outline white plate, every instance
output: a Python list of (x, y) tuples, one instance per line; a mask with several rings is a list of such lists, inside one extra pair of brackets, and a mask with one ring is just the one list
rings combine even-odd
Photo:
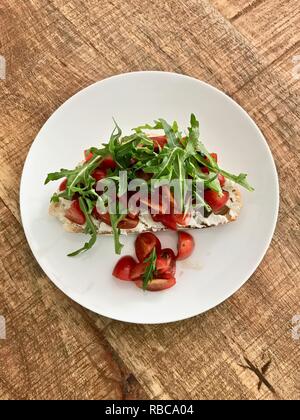
[[(69, 297), (83, 306), (99, 314), (118, 320), (137, 323), (162, 323), (180, 320), (199, 314), (221, 303), (239, 289), (258, 267), (270, 243), (277, 220), (279, 200), (278, 178), (271, 153), (261, 132), (245, 111), (230, 98), (210, 85), (183, 75), (159, 72), (139, 72), (116, 76), (93, 85), (75, 95), (54, 113), (39, 133), (30, 150), (24, 168), (21, 184), (20, 202), (22, 219), (28, 242), (38, 262), (50, 279)], [(244, 209), (238, 221), (222, 227), (212, 228), (194, 232), (196, 243), (196, 252), (189, 261), (179, 264), (176, 287), (160, 293), (143, 292), (130, 283), (115, 280), (110, 273), (118, 259), (114, 254), (112, 237), (99, 237), (96, 246), (90, 251), (76, 258), (66, 257), (67, 253), (80, 247), (85, 239), (84, 235), (65, 233), (58, 221), (48, 215), (49, 198), (56, 188), (56, 184), (43, 185), (46, 175), (63, 167), (71, 168), (82, 159), (84, 149), (108, 139), (113, 127), (112, 116), (116, 119), (126, 134), (135, 126), (162, 117), (170, 121), (177, 120), (182, 128), (187, 127), (192, 111), (200, 119), (201, 137), (209, 150), (218, 153), (221, 166), (235, 173), (245, 172), (249, 174), (249, 181), (256, 189), (253, 194), (243, 190)], [(174, 234), (167, 233), (159, 235), (164, 246), (175, 245)], [(125, 246), (123, 254), (133, 254), (134, 237), (124, 237)], [(248, 302), (252, 307), (256, 302)]]

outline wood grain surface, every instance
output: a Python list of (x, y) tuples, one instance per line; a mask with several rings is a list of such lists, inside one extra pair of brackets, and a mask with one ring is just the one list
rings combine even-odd
[[(0, 340), (0, 399), (7, 399), (234, 399), (300, 399), (300, 342), (292, 338), (292, 317), (300, 313), (299, 156), (300, 112), (299, 99), (300, 83), (293, 71), (292, 57), (300, 54), (300, 9), (298, 0), (136, 0), (2, 0), (0, 4), (0, 52), (7, 60), (7, 80), (0, 80), (0, 145), (0, 314), (6, 318), (7, 340)], [(91, 313), (75, 304), (55, 288), (36, 263), (26, 242), (20, 222), (19, 205), (19, 184), (23, 164), (29, 148), (39, 130), (55, 109), (74, 93), (96, 81), (120, 72), (154, 69), (184, 73), (206, 81), (225, 91), (245, 108), (263, 131), (274, 155), (281, 182), (281, 206), (278, 226), (271, 246), (263, 262), (247, 284), (225, 303), (203, 315), (183, 322), (160, 326), (136, 326), (110, 320)]]

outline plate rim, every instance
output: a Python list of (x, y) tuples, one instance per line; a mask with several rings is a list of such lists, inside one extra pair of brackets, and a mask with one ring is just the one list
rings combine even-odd
[[(271, 244), (277, 226), (280, 203), (280, 186), (278, 173), (273, 155), (268, 143), (264, 135), (259, 127), (254, 120), (242, 106), (227, 94), (218, 88), (207, 82), (185, 74), (170, 72), (152, 70), (148, 71), (136, 71), (117, 74), (97, 81), (79, 90), (59, 106), (49, 117), (42, 126), (36, 135), (29, 149), (23, 166), (20, 183), (19, 196), (19, 206), (22, 226), (24, 231), (27, 242), (36, 261), (53, 285), (72, 301), (84, 308), (96, 314), (116, 321), (125, 322), (130, 324), (151, 325), (157, 325), (178, 322), (201, 315), (219, 306), (239, 291), (256, 271), (262, 262)], [(39, 259), (36, 251), (33, 246), (30, 238), (29, 229), (25, 226), (23, 213), (24, 191), (24, 175), (27, 168), (30, 156), (39, 137), (46, 127), (50, 120), (54, 119), (57, 113), (65, 106), (76, 98), (85, 93), (96, 86), (114, 79), (119, 79), (143, 74), (161, 75), (190, 80), (201, 84), (211, 89), (231, 102), (233, 106), (238, 107), (239, 109), (253, 127), (258, 133), (269, 156), (274, 178), (275, 193), (274, 200), (275, 205), (272, 223), (270, 226), (270, 230), (267, 241), (261, 256), (253, 268), (249, 269), (238, 287), (232, 287), (222, 298), (217, 300), (214, 306), (210, 306), (199, 311), (193, 311), (189, 314), (173, 319), (161, 321), (146, 322), (140, 321), (125, 320), (108, 313), (102, 314), (91, 305), (81, 303), (75, 298), (66, 293), (62, 287), (58, 285), (57, 279), (52, 276), (48, 269)]]

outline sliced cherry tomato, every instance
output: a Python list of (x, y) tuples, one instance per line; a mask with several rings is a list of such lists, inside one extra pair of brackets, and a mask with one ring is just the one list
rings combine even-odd
[(135, 243), (135, 249), (137, 257), (140, 262), (144, 262), (146, 258), (148, 258), (150, 255), (154, 248), (156, 248), (157, 255), (160, 252), (161, 248), (161, 244), (159, 240), (154, 234), (149, 232), (145, 232), (138, 235), (138, 236)]
[(64, 191), (66, 190), (67, 186), (67, 178), (63, 180), (59, 187), (59, 191), (63, 192)]
[[(160, 193), (162, 204), (163, 206), (164, 204), (166, 208), (170, 207), (171, 213), (174, 209), (175, 205), (175, 201), (174, 196), (169, 187), (165, 186), (160, 189)], [(160, 212), (163, 213), (163, 212), (164, 211)]]
[(111, 155), (107, 155), (109, 156), (104, 157), (100, 165), (100, 168), (103, 169), (111, 169), (113, 170), (117, 168), (117, 164), (116, 163)]
[(219, 196), (217, 192), (210, 190), (205, 190), (204, 193), (204, 198), (205, 200), (209, 205), (214, 213), (217, 213), (221, 211), (229, 200), (229, 194), (227, 191), (223, 191), (223, 196)]
[(212, 158), (216, 161), (217, 164), (218, 160), (218, 155), (216, 153), (212, 153), (210, 154)]
[(160, 214), (154, 214), (152, 215), (151, 215), (153, 220), (156, 222), (160, 222), (161, 223), (166, 227), (171, 230), (177, 231), (177, 223), (172, 214), (164, 214), (166, 215)]
[(115, 267), (113, 271), (113, 276), (121, 280), (128, 281), (132, 280), (131, 279), (131, 272), (133, 269), (137, 264), (135, 260), (130, 256), (123, 256), (118, 262)]
[(167, 137), (165, 136), (157, 136), (155, 137), (150, 137), (151, 140), (153, 140), (154, 145), (154, 149), (157, 153), (161, 147), (162, 150), (167, 143)]
[(98, 220), (102, 221), (103, 222), (109, 226), (111, 226), (111, 221), (110, 216), (108, 212), (106, 213), (102, 213), (98, 211), (96, 207), (95, 206), (92, 213), (94, 217)]
[(151, 173), (147, 173), (142, 170), (138, 170), (136, 173), (137, 178), (144, 179), (142, 180), (149, 181), (153, 176), (153, 174)]
[(221, 187), (222, 187), (224, 186), (226, 181), (224, 176), (220, 174), (218, 174), (218, 179), (220, 183)]
[(176, 271), (176, 258), (174, 253), (172, 249), (164, 249), (158, 254), (156, 264), (156, 271), (155, 277), (168, 279), (169, 278), (175, 277)]
[(123, 220), (119, 222), (118, 227), (119, 229), (128, 230), (136, 228), (139, 223), (139, 217), (137, 216), (134, 218), (130, 218), (128, 214)]
[[(176, 284), (176, 281), (174, 277), (173, 278), (165, 279), (154, 279), (148, 284), (147, 289), (148, 291), (157, 292), (155, 291), (160, 291), (168, 289), (172, 287)], [(139, 288), (143, 289), (143, 280), (135, 280), (135, 285)]]
[(74, 200), (71, 205), (71, 206), (66, 212), (65, 217), (72, 222), (80, 225), (84, 225), (86, 221), (86, 218), (80, 207), (80, 205), (79, 200)]
[(189, 223), (191, 219), (191, 214), (189, 213), (185, 214), (175, 214), (174, 213), (173, 218), (176, 222), (178, 224), (182, 226), (187, 226)]
[(128, 212), (127, 218), (134, 220), (137, 218), (137, 214), (129, 213)]
[(194, 239), (191, 235), (186, 232), (179, 232), (178, 235), (178, 252), (177, 259), (180, 260), (184, 260), (191, 256), (193, 252), (195, 247), (195, 243)]
[[(207, 167), (203, 166), (202, 165), (201, 170), (202, 172), (206, 174), (209, 174), (209, 169)], [(216, 153), (211, 153), (210, 155), (216, 162), (217, 164), (218, 160), (218, 157)], [(207, 158), (206, 159), (207, 161)]]
[(93, 153), (92, 152), (88, 152), (87, 150), (84, 152), (85, 156), (85, 160), (86, 162), (90, 161), (93, 157)]
[[(133, 229), (138, 225), (139, 221), (139, 217), (137, 216), (133, 217), (132, 215), (127, 215), (124, 219), (119, 222), (118, 227), (119, 228), (125, 230), (129, 230)], [(93, 216), (97, 219), (103, 222), (109, 226), (111, 226), (111, 221), (110, 214), (108, 213), (101, 213), (97, 210), (96, 206), (93, 210)]]
[(107, 176), (107, 174), (106, 170), (98, 168), (92, 173), (92, 177), (97, 181), (99, 181), (103, 179)]
[(137, 263), (133, 268), (131, 271), (130, 276), (131, 280), (136, 280), (142, 278), (143, 274), (144, 275), (149, 264), (150, 263)]
[(149, 207), (150, 211), (152, 215), (165, 215), (165, 214), (167, 210), (172, 212), (174, 208), (175, 204), (174, 196), (173, 195), (170, 190), (167, 186), (162, 186), (164, 187), (161, 187), (158, 194), (153, 197), (150, 194), (149, 197), (145, 199), (141, 197), (141, 203)]

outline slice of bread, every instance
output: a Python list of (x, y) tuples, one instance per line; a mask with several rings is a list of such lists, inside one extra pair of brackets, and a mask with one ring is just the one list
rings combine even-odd
[[(186, 230), (191, 229), (198, 229), (226, 224), (235, 221), (239, 216), (242, 206), (242, 202), (241, 195), (235, 184), (230, 181), (226, 181), (224, 188), (224, 190), (228, 191), (230, 197), (226, 205), (226, 210), (225, 214), (219, 215), (212, 214), (208, 217), (204, 217), (198, 214), (194, 215), (191, 220), (190, 225), (178, 229)], [(55, 217), (62, 223), (65, 230), (72, 233), (83, 233), (85, 230), (85, 226), (76, 224), (68, 220), (65, 216), (66, 211), (70, 207), (71, 201), (60, 199), (59, 203), (51, 203), (49, 210), (50, 215)], [(167, 230), (162, 224), (153, 222), (150, 215), (141, 216), (139, 225), (134, 230), (121, 230), (121, 233), (125, 235), (144, 232), (158, 232)], [(111, 235), (112, 231), (111, 227), (93, 218), (95, 224), (97, 227), (99, 235)]]

